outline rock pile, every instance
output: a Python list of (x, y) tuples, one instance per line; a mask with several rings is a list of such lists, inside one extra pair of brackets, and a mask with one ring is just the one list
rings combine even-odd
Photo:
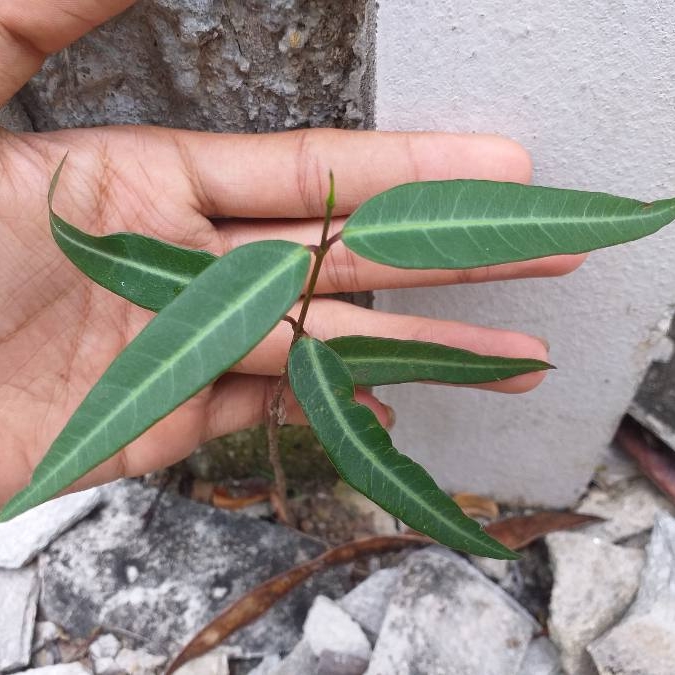
[[(608, 520), (576, 531), (551, 534), (545, 539), (554, 579), (546, 623), (534, 618), (513, 596), (528, 568), (518, 561), (492, 569), (437, 546), (412, 552), (395, 566), (378, 570), (349, 592), (348, 570), (338, 568), (313, 578), (253, 624), (241, 630), (214, 651), (182, 667), (180, 675), (472, 675), (672, 675), (675, 653), (675, 522), (671, 508), (644, 480), (632, 480), (617, 487), (591, 489), (579, 509), (602, 516)], [(159, 673), (192, 635), (233, 599), (273, 575), (322, 552), (319, 543), (295, 531), (257, 518), (215, 509), (168, 493), (159, 498), (155, 490), (130, 481), (54, 501), (0, 528), (0, 594), (0, 673), (29, 672), (39, 675)]]

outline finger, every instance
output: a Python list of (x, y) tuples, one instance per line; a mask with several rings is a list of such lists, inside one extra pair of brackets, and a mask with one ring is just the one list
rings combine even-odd
[[(209, 402), (202, 442), (236, 431), (265, 423), (269, 418), (269, 410), (278, 382), (278, 377), (271, 377), (244, 375), (236, 373), (228, 373), (214, 385)], [(394, 417), (392, 409), (378, 400), (371, 392), (360, 389), (355, 392), (355, 399), (372, 410), (382, 425), (388, 428), (392, 426)], [(290, 388), (286, 387), (283, 397), (285, 424), (307, 425), (307, 420)], [(236, 407), (232, 401), (237, 401)]]
[(31, 0), (27, 3), (14, 0), (6, 0), (0, 4), (0, 107), (38, 71), (47, 55), (63, 48), (98, 25), (132, 5), (136, 0)]
[[(197, 206), (205, 214), (225, 213), (232, 217), (247, 217), (246, 221), (226, 222), (216, 228), (218, 249), (224, 252), (254, 240), (280, 238), (307, 244), (317, 244), (320, 221), (281, 221), (261, 223), (254, 218), (305, 218), (323, 216), (326, 179), (329, 167), (334, 171), (338, 193), (336, 213), (349, 214), (366, 199), (397, 184), (417, 180), (464, 178), (518, 181), (528, 181), (531, 175), (531, 162), (525, 150), (513, 141), (498, 136), (425, 133), (348, 132), (335, 130), (306, 130), (282, 134), (251, 136), (217, 136), (192, 132), (175, 132), (174, 138), (191, 181)], [(470, 270), (401, 270), (364, 260), (337, 241), (326, 258), (318, 292), (327, 293), (500, 280), (536, 276), (555, 276), (571, 272), (583, 262), (584, 256), (562, 256), (517, 264), (486, 267)], [(332, 233), (338, 232), (345, 222), (338, 218), (332, 225)], [(214, 172), (211, 161), (219, 166)]]
[[(498, 136), (419, 132), (413, 133), (346, 131), (330, 129), (315, 129), (283, 133), (252, 135), (211, 134), (187, 131), (166, 131), (177, 150), (201, 212), (208, 216), (267, 218), (275, 217), (294, 218), (322, 217), (330, 169), (334, 173), (337, 193), (336, 216), (350, 213), (367, 198), (401, 183), (423, 180), (470, 178), (527, 182), (531, 174), (531, 162), (525, 150), (515, 142)], [(163, 160), (154, 152), (147, 160), (153, 164)]]
[[(488, 328), (457, 322), (388, 313), (356, 307), (344, 302), (319, 298), (315, 298), (311, 303), (306, 325), (307, 332), (314, 337), (324, 340), (343, 335), (365, 335), (432, 342), (469, 350), (482, 354), (521, 358), (548, 359), (548, 351), (541, 339), (516, 332)], [(237, 372), (260, 374), (277, 374), (285, 364), (292, 335), (290, 324), (283, 322), (259, 345), (236, 366)], [(543, 380), (544, 372), (523, 375), (499, 382), (483, 385), (488, 389), (505, 393), (522, 393), (535, 387)], [(300, 308), (296, 307), (291, 313), (296, 316)]]
[[(68, 148), (73, 149), (87, 139), (96, 147), (104, 144), (112, 160), (133, 155), (138, 160), (140, 175), (126, 180), (120, 185), (105, 185), (105, 193), (118, 199), (128, 199), (129, 182), (137, 186), (139, 202), (147, 195), (168, 194), (166, 212), (160, 213), (162, 204), (153, 198), (137, 216), (126, 217), (125, 227), (186, 247), (206, 249), (220, 255), (249, 242), (264, 239), (284, 239), (305, 244), (317, 244), (322, 220), (279, 217), (263, 220), (239, 217), (214, 227), (199, 212), (245, 211), (245, 215), (269, 215), (271, 210), (298, 210), (300, 197), (291, 195), (282, 174), (276, 184), (273, 173), (260, 178), (268, 182), (254, 186), (245, 170), (241, 171), (238, 185), (244, 196), (243, 204), (233, 185), (218, 186), (217, 204), (210, 204), (209, 188), (203, 174), (205, 164), (201, 161), (202, 174), (191, 156), (193, 139), (211, 138), (211, 144), (222, 146), (221, 139), (227, 139), (243, 150), (249, 143), (256, 149), (263, 143), (273, 155), (276, 141), (289, 152), (290, 139), (299, 137), (293, 133), (264, 136), (237, 136), (183, 132), (149, 127), (140, 129), (116, 128), (53, 132), (39, 136), (50, 140), (45, 151), (51, 153), (55, 166)], [(463, 176), (524, 180), (529, 177), (529, 159), (520, 146), (499, 137), (462, 136), (420, 133), (404, 134), (317, 130), (327, 157), (333, 152), (333, 164), (348, 162), (335, 148), (345, 148), (350, 157), (361, 155), (357, 150), (362, 137), (364, 148), (384, 146), (380, 160), (373, 162), (359, 181), (344, 168), (353, 184), (351, 198), (340, 201), (344, 210), (349, 211), (376, 192), (413, 178), (456, 177), (460, 170)], [(358, 256), (337, 241), (325, 260), (317, 292), (328, 293), (447, 284), (566, 274), (583, 262), (584, 256), (567, 256), (467, 270), (402, 270), (374, 263)], [(83, 148), (71, 156), (83, 164), (68, 164), (60, 199), (72, 185), (87, 185), (91, 171)], [(112, 210), (101, 225), (111, 231), (119, 230), (119, 214)], [(246, 166), (247, 157), (225, 157), (219, 164), (225, 170), (233, 162)], [(176, 133), (188, 143), (178, 157), (173, 137)], [(433, 148), (446, 147), (446, 153), (425, 153), (431, 138)], [(336, 234), (343, 226), (344, 219), (337, 217), (331, 231)], [(397, 152), (408, 159), (408, 164), (391, 160)], [(265, 206), (263, 201), (276, 194), (276, 202)], [(71, 198), (76, 204), (85, 201), (80, 194)], [(97, 216), (93, 213), (82, 218), (83, 223)], [(70, 171), (76, 171), (77, 181), (70, 178)], [(221, 180), (219, 170), (211, 180)], [(375, 149), (370, 149), (370, 156), (379, 155)], [(147, 176), (152, 176), (152, 184), (146, 184)], [(98, 206), (98, 198), (88, 201)]]

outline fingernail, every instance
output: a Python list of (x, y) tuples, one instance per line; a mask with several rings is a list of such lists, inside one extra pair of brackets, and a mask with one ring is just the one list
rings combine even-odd
[(534, 338), (538, 341), (544, 346), (548, 353), (549, 350), (550, 352), (550, 344), (548, 340), (546, 338), (538, 336), (534, 336)]
[(389, 429), (393, 428), (396, 422), (396, 414), (393, 408), (383, 403), (383, 407), (384, 407), (387, 414), (387, 419), (386, 428)]

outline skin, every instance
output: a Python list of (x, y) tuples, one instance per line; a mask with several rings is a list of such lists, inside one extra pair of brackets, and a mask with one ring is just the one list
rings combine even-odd
[[(512, 141), (497, 136), (311, 130), (256, 136), (200, 133), (149, 127), (113, 127), (34, 134), (12, 134), (0, 128), (0, 395), (0, 466), (0, 506), (29, 482), (32, 471), (83, 398), (113, 359), (153, 316), (87, 281), (51, 241), (46, 200), (50, 178), (66, 151), (69, 155), (56, 198), (55, 210), (67, 220), (94, 234), (134, 231), (186, 247), (205, 249), (219, 255), (252, 240), (280, 238), (312, 244), (319, 241), (329, 167), (334, 171), (338, 191), (334, 231), (361, 202), (386, 188), (414, 180), (473, 178), (527, 182), (532, 175), (528, 153)], [(145, 473), (179, 461), (205, 440), (262, 422), (290, 344), (291, 327), (283, 322), (231, 372), (189, 401), (140, 438), (76, 484), (77, 488)], [(0, 0), (0, 105), (7, 101), (39, 68), (46, 55), (61, 48), (133, 3), (129, 0)], [(306, 328), (320, 340), (348, 333), (435, 341), (484, 353), (547, 359), (547, 347), (541, 339), (513, 332), (418, 317), (391, 315), (321, 298), (313, 301)], [(466, 271), (408, 271), (385, 267), (358, 258), (338, 243), (327, 256), (318, 287), (318, 293), (449, 284), (564, 274), (578, 266), (583, 258), (567, 256)], [(528, 391), (545, 376), (539, 372), (488, 386), (505, 393)], [(391, 423), (391, 412), (369, 393), (359, 392), (359, 399), (372, 408), (383, 423)], [(286, 396), (289, 422), (303, 423), (302, 415), (290, 394)]]

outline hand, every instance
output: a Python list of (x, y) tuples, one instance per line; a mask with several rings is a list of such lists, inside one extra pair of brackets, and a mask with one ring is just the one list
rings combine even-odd
[[(119, 127), (14, 135), (0, 129), (0, 288), (0, 424), (2, 429), (0, 505), (28, 482), (32, 471), (77, 406), (113, 359), (153, 316), (86, 280), (60, 251), (50, 236), (46, 199), (50, 177), (66, 152), (70, 153), (56, 196), (56, 209), (66, 220), (94, 234), (131, 230), (186, 247), (205, 249), (219, 255), (252, 240), (274, 238), (318, 243), (329, 167), (335, 172), (337, 194), (335, 230), (361, 201), (394, 185), (414, 180), (466, 177), (527, 182), (531, 173), (528, 156), (516, 143), (497, 137), (421, 133), (399, 134), (321, 130), (254, 136), (199, 133), (156, 128)], [(179, 461), (204, 440), (261, 423), (287, 353), (292, 330), (284, 323), (231, 371), (77, 484), (81, 487), (147, 472)], [(45, 52), (56, 50), (132, 2), (89, 0), (34, 0), (30, 4), (4, 3), (0, 6), (0, 105), (39, 67)], [(546, 359), (546, 348), (539, 339), (515, 333), (417, 317), (395, 316), (317, 297), (308, 316), (307, 330), (319, 339), (346, 334), (365, 334), (434, 341), (492, 354)], [(317, 292), (328, 293), (564, 274), (577, 266), (583, 258), (568, 256), (466, 271), (403, 271), (362, 260), (337, 243), (326, 260)], [(488, 386), (501, 392), (522, 392), (539, 384), (543, 374), (531, 374)], [(390, 412), (369, 393), (358, 395), (386, 423)], [(302, 415), (289, 394), (288, 422), (302, 423)]]

